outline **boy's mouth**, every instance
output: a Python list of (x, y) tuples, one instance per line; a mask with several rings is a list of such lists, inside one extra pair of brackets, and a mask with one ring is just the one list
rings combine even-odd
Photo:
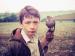
[(29, 31), (30, 34), (35, 34), (36, 31)]

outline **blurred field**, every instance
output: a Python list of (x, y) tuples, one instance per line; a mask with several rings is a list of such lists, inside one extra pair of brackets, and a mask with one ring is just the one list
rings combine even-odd
[[(75, 23), (71, 21), (56, 21), (55, 31), (55, 35), (62, 37), (64, 36), (68, 37), (69, 36), (74, 36), (75, 32)], [(18, 27), (20, 27), (20, 24), (17, 22), (11, 22), (7, 23), (0, 23), (0, 35), (9, 34), (13, 31), (12, 30)], [(46, 28), (45, 22), (41, 22), (39, 25), (39, 27), (38, 32), (43, 34), (46, 33), (47, 29), (47, 26)]]
[[(54, 40), (49, 44), (49, 49), (46, 55), (47, 56), (51, 56), (49, 55), (56, 56), (54, 55), (63, 56), (70, 56), (68, 55), (73, 56), (75, 55), (75, 40), (74, 42), (75, 38), (75, 23), (71, 21), (56, 21), (55, 32)], [(9, 36), (13, 29), (14, 29), (21, 26), (19, 24), (18, 22), (11, 22), (13, 23), (9, 22), (11, 23), (0, 23), (0, 40), (1, 40), (0, 43), (2, 40), (1, 39), (4, 38), (6, 38), (6, 36)], [(42, 34), (43, 35), (46, 33), (47, 29), (46, 24), (45, 26), (45, 22), (41, 22), (39, 25), (38, 33)], [(74, 50), (73, 51), (73, 49), (74, 49)]]

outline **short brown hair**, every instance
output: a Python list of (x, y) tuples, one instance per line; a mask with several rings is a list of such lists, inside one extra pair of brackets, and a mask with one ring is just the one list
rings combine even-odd
[(38, 17), (40, 20), (40, 15), (38, 11), (39, 10), (37, 10), (31, 6), (26, 6), (20, 11), (19, 18), (21, 24), (25, 16), (26, 17), (31, 16)]

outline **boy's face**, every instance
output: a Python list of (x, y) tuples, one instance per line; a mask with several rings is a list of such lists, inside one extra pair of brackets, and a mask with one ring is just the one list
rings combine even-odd
[(31, 36), (35, 35), (36, 32), (40, 21), (39, 18), (31, 16), (27, 17), (24, 17), (24, 20), (22, 22), (22, 27), (26, 32), (27, 35), (31, 37)]

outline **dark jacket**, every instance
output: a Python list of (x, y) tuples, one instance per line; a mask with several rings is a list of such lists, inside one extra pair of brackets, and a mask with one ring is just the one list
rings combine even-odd
[[(21, 35), (21, 29), (18, 28), (14, 30), (11, 35), (11, 39), (9, 40), (7, 50), (5, 54), (5, 56), (31, 56), (31, 54), (30, 50), (26, 44), (26, 43)], [(43, 49), (41, 47), (40, 41), (38, 39), (38, 44), (39, 48), (40, 56), (44, 56)]]

